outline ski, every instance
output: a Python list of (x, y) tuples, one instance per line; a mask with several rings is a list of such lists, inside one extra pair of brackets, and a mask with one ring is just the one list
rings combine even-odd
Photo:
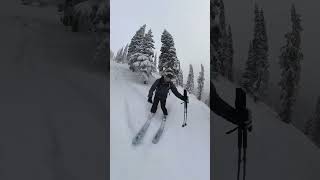
[(132, 142), (133, 145), (137, 145), (140, 144), (150, 124), (152, 118), (148, 118), (148, 119), (137, 134), (134, 138)]
[(161, 125), (154, 137), (152, 141), (154, 144), (157, 144), (159, 141), (162, 134), (163, 133), (166, 120), (166, 117), (164, 117), (161, 123)]

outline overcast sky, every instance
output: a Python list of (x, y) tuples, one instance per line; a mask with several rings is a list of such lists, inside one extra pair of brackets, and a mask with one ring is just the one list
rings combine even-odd
[[(111, 30), (110, 34), (111, 40), (111, 50), (116, 51), (129, 42), (135, 33), (143, 24), (147, 24), (147, 30), (151, 28), (154, 36), (156, 50), (160, 55), (161, 41), (161, 35), (164, 29), (166, 29), (173, 35), (178, 57), (184, 71), (184, 78), (186, 81), (186, 75), (190, 64), (194, 64), (195, 74), (197, 78), (200, 67), (200, 63), (204, 64), (206, 72), (209, 72), (210, 42), (210, 23), (209, 16), (210, 18), (209, 0), (156, 0), (110, 0), (111, 22)], [(208, 78), (209, 73), (206, 73)]]

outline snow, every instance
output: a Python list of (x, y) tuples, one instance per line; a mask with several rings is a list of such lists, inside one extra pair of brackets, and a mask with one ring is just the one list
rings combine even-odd
[[(161, 123), (162, 112), (159, 105), (156, 115), (152, 121), (142, 144), (136, 147), (131, 144), (133, 138), (144, 123), (151, 107), (147, 100), (148, 91), (152, 83), (144, 85), (138, 80), (137, 75), (129, 70), (127, 65), (111, 62), (111, 66), (110, 83), (111, 87), (110, 92), (111, 103), (110, 114), (110, 144), (111, 142), (110, 151), (110, 166), (111, 180), (124, 180), (128, 179), (151, 180), (176, 179), (193, 180), (197, 179), (208, 180), (210, 176), (210, 153), (209, 149), (210, 145), (209, 109), (204, 103), (197, 101), (194, 96), (190, 97), (190, 102), (188, 108), (193, 110), (188, 112), (188, 126), (182, 129), (184, 107), (178, 99), (172, 93), (168, 96), (167, 107), (169, 115), (167, 121), (164, 132), (158, 144), (153, 144), (151, 141)], [(179, 92), (183, 92), (182, 88), (178, 88)]]
[[(253, 180), (257, 179), (262, 180), (279, 179), (283, 180), (285, 179), (296, 180), (307, 179), (305, 180), (318, 179), (320, 176), (320, 149), (315, 146), (307, 137), (294, 127), (280, 121), (276, 113), (264, 104), (260, 103), (254, 104), (252, 99), (249, 97), (247, 103), (253, 114), (253, 132), (248, 134), (247, 165), (247, 180)], [(228, 136), (224, 133), (233, 128), (234, 126), (223, 119), (212, 113), (213, 117), (213, 136), (214, 148), (213, 152), (214, 160), (214, 179), (220, 180), (229, 179), (236, 179), (237, 165), (237, 133)], [(230, 104), (234, 105), (235, 93), (235, 86), (223, 79), (213, 83), (216, 87), (218, 94)]]
[[(158, 144), (152, 144), (152, 138), (160, 126), (161, 110), (159, 106), (156, 116), (153, 120), (151, 125), (142, 144), (136, 147), (131, 145), (132, 139), (145, 121), (151, 105), (147, 103), (147, 95), (150, 85), (142, 85), (134, 73), (129, 71), (127, 65), (111, 62), (111, 117), (110, 139), (111, 145), (110, 163), (111, 180), (124, 179), (154, 180), (175, 179), (193, 180), (197, 179), (206, 180), (210, 179), (210, 156), (213, 156), (212, 166), (214, 179), (223, 180), (236, 179), (237, 165), (237, 133), (226, 135), (227, 131), (234, 128), (232, 124), (211, 112), (212, 122), (211, 127), (214, 135), (212, 140), (213, 148), (210, 155), (210, 133), (209, 110), (207, 106), (191, 95), (188, 111), (188, 125), (185, 129), (181, 127), (183, 116), (183, 107), (173, 95), (168, 96), (168, 106), (169, 114), (164, 133)], [(249, 96), (247, 104), (253, 115), (253, 130), (248, 136), (247, 163), (247, 180), (268, 180), (273, 179), (308, 180), (320, 178), (320, 150), (303, 134), (292, 125), (283, 123), (272, 109), (262, 103), (255, 104)], [(234, 104), (236, 86), (222, 78), (214, 82), (219, 95), (230, 104)]]
[(20, 1), (7, 0), (1, 8), (0, 43), (2, 48), (0, 48), (1, 59), (0, 63), (1, 81), (0, 95), (1, 100), (0, 107), (0, 125), (1, 159), (0, 163), (1, 169), (0, 180), (15, 179), (40, 179), (44, 180), (63, 179), (105, 179), (105, 157), (105, 145), (106, 139), (105, 135), (106, 111), (106, 75), (98, 72), (89, 65), (94, 53), (94, 46), (95, 42), (92, 37), (81, 33), (66, 32), (64, 28), (56, 18), (56, 9), (51, 7), (45, 8), (39, 8), (28, 6), (20, 6)]

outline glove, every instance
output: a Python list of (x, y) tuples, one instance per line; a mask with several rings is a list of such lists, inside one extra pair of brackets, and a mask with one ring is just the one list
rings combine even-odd
[(243, 124), (239, 124), (242, 126), (246, 129), (248, 129), (250, 132), (252, 128), (252, 114), (251, 110), (245, 109), (247, 110), (244, 110), (248, 112), (244, 112), (240, 113), (240, 119), (243, 120)]
[(188, 96), (183, 96), (182, 99), (184, 102), (188, 102)]
[(152, 97), (149, 97), (148, 100), (149, 103), (154, 103), (152, 101)]

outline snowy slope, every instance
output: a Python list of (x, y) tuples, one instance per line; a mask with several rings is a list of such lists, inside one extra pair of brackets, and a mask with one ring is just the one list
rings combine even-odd
[[(288, 179), (293, 180), (310, 180), (319, 179), (320, 175), (320, 150), (307, 139), (301, 132), (291, 125), (286, 124), (280, 121), (275, 113), (269, 108), (263, 104), (254, 104), (252, 100), (248, 97), (248, 107), (252, 110), (253, 116), (253, 132), (248, 135), (247, 166), (247, 180), (284, 180)], [(236, 179), (237, 163), (237, 133), (226, 135), (225, 132), (235, 127), (213, 113), (214, 149), (214, 179), (223, 180)], [(233, 105), (235, 97), (235, 86), (222, 80), (215, 83), (219, 95)]]
[[(138, 79), (136, 75), (130, 71), (126, 65), (111, 62), (111, 66), (110, 83), (111, 87), (110, 92), (110, 110), (111, 114), (110, 123), (110, 130), (111, 156), (110, 166), (111, 180), (162, 180), (166, 179), (171, 180), (177, 179), (190, 180), (209, 180), (210, 148), (209, 110), (206, 105), (196, 100), (195, 97), (190, 97), (188, 120), (188, 126), (184, 128), (181, 127), (183, 119), (183, 105), (180, 105), (181, 101), (174, 97), (172, 93), (168, 96), (167, 105), (169, 116), (168, 115), (165, 131), (158, 144), (152, 144), (152, 139), (157, 130), (160, 125), (160, 120), (162, 113), (160, 106), (149, 128), (142, 144), (136, 147), (132, 146), (132, 139), (145, 121), (151, 106), (147, 101), (147, 97), (148, 91), (151, 85), (143, 85)], [(182, 93), (182, 88), (178, 90)]]
[[(183, 106), (179, 105), (180, 102), (171, 95), (168, 100), (169, 115), (165, 133), (157, 146), (152, 144), (151, 140), (160, 123), (161, 112), (159, 108), (155, 119), (152, 123), (142, 145), (134, 148), (131, 144), (132, 138), (145, 121), (150, 105), (145, 101), (150, 85), (142, 85), (134, 74), (128, 70), (128, 66), (111, 63), (111, 70), (111, 161), (111, 180), (148, 179), (191, 179), (209, 179), (209, 171), (210, 167), (209, 160), (210, 155), (209, 148), (209, 109), (193, 97), (189, 107), (189, 122), (187, 128), (180, 128), (183, 117)], [(295, 180), (311, 180), (320, 178), (320, 150), (314, 145), (298, 130), (291, 125), (285, 124), (279, 120), (276, 113), (262, 103), (255, 104), (248, 98), (248, 106), (253, 112), (253, 132), (248, 135), (247, 164), (247, 180), (282, 180), (286, 179)], [(226, 135), (225, 132), (233, 128), (232, 124), (212, 113), (213, 131), (214, 135), (213, 140), (214, 148), (211, 152), (214, 159), (213, 165), (214, 172), (212, 176), (218, 180), (236, 179), (237, 163), (237, 134)], [(215, 83), (219, 95), (233, 106), (235, 97), (235, 86), (222, 79)]]
[(0, 28), (0, 52), (1, 56), (0, 67), (0, 80), (1, 84), (0, 93), (0, 147), (1, 164), (0, 180), (25, 179), (42, 180), (65, 179), (105, 179), (105, 126), (107, 116), (105, 112), (110, 107), (106, 107), (106, 75), (95, 73), (90, 64), (94, 50), (94, 41), (92, 37), (81, 34), (66, 32), (64, 27), (56, 20), (56, 12), (51, 8), (40, 8), (19, 6), (19, 1), (5, 0), (0, 8), (0, 17), (1, 21)]

